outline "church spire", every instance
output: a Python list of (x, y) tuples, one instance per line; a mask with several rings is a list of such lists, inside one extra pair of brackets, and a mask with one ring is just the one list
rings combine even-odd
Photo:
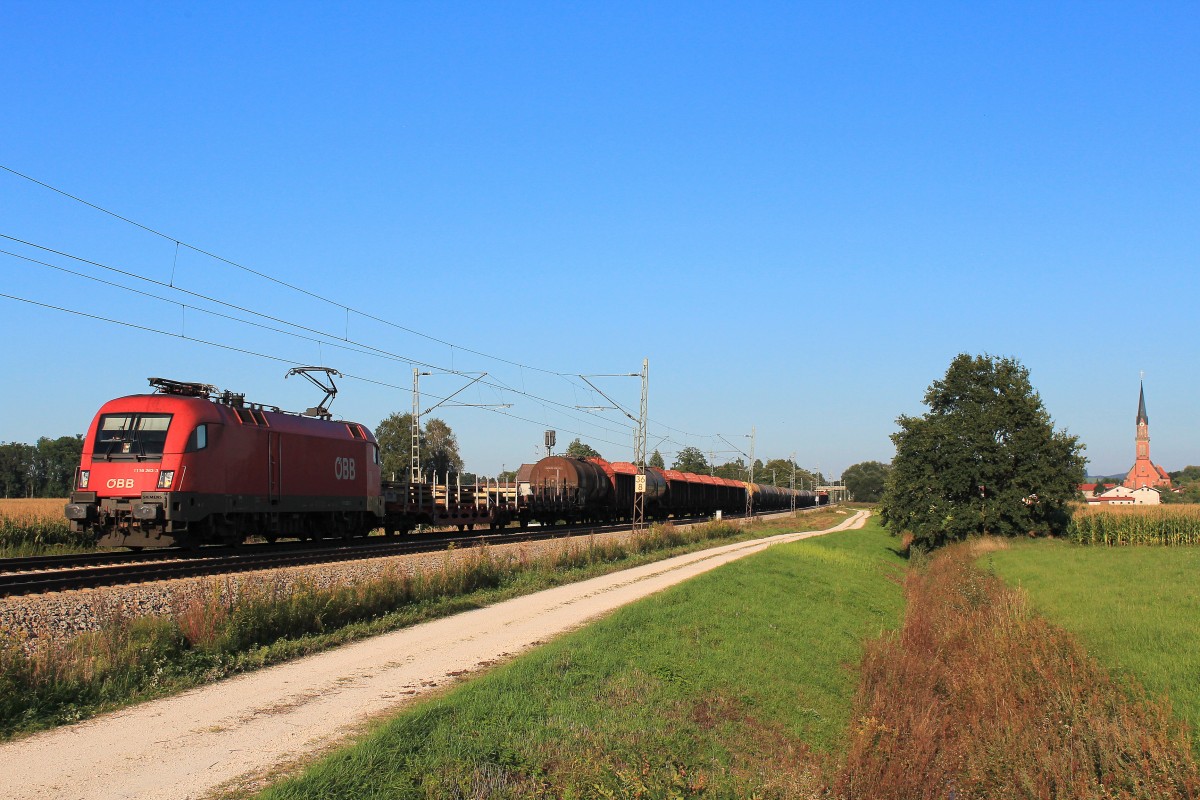
[(1148, 423), (1148, 418), (1145, 405), (1144, 394), (1144, 385), (1140, 384), (1139, 399), (1139, 403), (1137, 417), (1135, 421), (1136, 424)]

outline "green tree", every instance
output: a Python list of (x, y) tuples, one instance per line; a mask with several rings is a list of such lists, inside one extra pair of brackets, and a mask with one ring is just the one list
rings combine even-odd
[(748, 480), (748, 469), (744, 461), (740, 457), (734, 461), (723, 464), (714, 468), (713, 473), (715, 476), (733, 480), (744, 481)]
[(566, 456), (583, 459), (590, 458), (601, 458), (600, 453), (590, 446), (581, 442), (580, 438), (576, 437), (568, 446), (565, 452)]
[[(412, 413), (393, 413), (382, 421), (375, 430), (375, 436), (379, 445), (382, 475), (385, 479), (406, 480), (410, 474)], [(448, 425), (440, 419), (431, 418), (419, 432), (421, 467), (422, 473), (426, 475), (436, 470), (440, 478), (449, 472), (460, 473), (464, 464), (459, 454), (457, 439)]]
[(5, 498), (32, 496), (34, 488), (30, 480), (33, 466), (35, 448), (27, 444), (15, 442), (0, 444), (0, 490)]
[(656, 448), (649, 460), (649, 466), (660, 469), (665, 469), (665, 462), (660, 452)]
[(75, 471), (80, 465), (83, 447), (83, 435), (60, 437), (54, 440), (42, 436), (37, 442), (35, 458), (35, 472), (37, 479), (36, 495), (43, 497), (66, 497), (73, 490)]
[(843, 471), (842, 479), (850, 495), (856, 500), (864, 502), (877, 502), (882, 496), (884, 492), (886, 477), (891, 466), (877, 461), (868, 461), (852, 465)]
[(0, 444), (0, 495), (7, 497), (66, 497), (73, 490), (76, 470), (80, 465), (83, 447), (83, 435), (56, 438), (40, 437), (35, 445), (14, 442)]
[(704, 474), (709, 471), (709, 465), (702, 451), (695, 447), (688, 446), (679, 451), (672, 466), (673, 470), (687, 473)]
[(1012, 535), (1062, 532), (1069, 520), (1067, 508), (1084, 476), (1083, 446), (1076, 437), (1053, 429), (1053, 422), (1030, 383), (1028, 370), (1013, 358), (960, 354), (953, 359), (944, 378), (931, 384), (923, 400), (930, 410), (919, 418), (902, 416), (896, 421), (901, 429), (891, 436), (897, 451), (881, 503), (883, 519), (894, 533), (912, 532), (914, 543), (927, 549), (980, 533)]
[(436, 473), (440, 478), (451, 473), (462, 474), (464, 463), (459, 453), (457, 439), (448, 425), (441, 419), (433, 418), (428, 420), (424, 428), (424, 438), (421, 444), (421, 464), (423, 471)]

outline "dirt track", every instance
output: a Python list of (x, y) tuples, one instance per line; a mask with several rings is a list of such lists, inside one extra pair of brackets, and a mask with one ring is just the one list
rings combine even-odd
[(19, 799), (202, 798), (222, 786), (247, 784), (279, 765), (315, 754), (355, 733), (370, 718), (394, 710), (426, 692), (499, 662), (640, 598), (774, 544), (862, 525), (867, 514), (860, 512), (828, 531), (782, 535), (710, 549), (518, 598), (494, 606), (435, 621), (264, 670), (0, 746), (0, 798)]

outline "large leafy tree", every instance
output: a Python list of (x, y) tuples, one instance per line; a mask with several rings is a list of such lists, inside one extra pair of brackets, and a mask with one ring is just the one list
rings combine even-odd
[(673, 470), (688, 473), (703, 474), (708, 472), (709, 464), (702, 451), (693, 446), (688, 446), (681, 449), (677, 454), (672, 466)]
[(850, 466), (843, 471), (842, 479), (850, 495), (856, 500), (864, 502), (876, 502), (882, 497), (885, 487), (885, 482), (890, 466), (877, 461), (867, 461)]
[[(394, 413), (382, 421), (374, 431), (380, 450), (382, 474), (385, 479), (405, 480), (409, 475), (411, 456), (411, 413)], [(419, 431), (421, 470), (426, 474), (436, 471), (440, 479), (448, 473), (462, 473), (463, 462), (459, 454), (456, 436), (443, 420), (432, 418)]]
[(1083, 444), (1064, 431), (1055, 431), (1051, 418), (1030, 383), (1028, 370), (1013, 358), (960, 354), (953, 359), (944, 378), (931, 384), (923, 400), (930, 410), (921, 417), (902, 416), (896, 421), (901, 429), (891, 436), (897, 451), (882, 500), (883, 519), (894, 532), (910, 531), (917, 546), (930, 548), (977, 534), (1011, 535), (1060, 533), (1070, 518), (1066, 509), (1084, 475)]
[(589, 445), (582, 442), (580, 438), (576, 437), (568, 446), (566, 450), (566, 455), (571, 457), (583, 459), (586, 458), (596, 458), (601, 457), (601, 454)]
[(421, 453), (422, 467), (425, 471), (435, 472), (439, 476), (445, 476), (451, 473), (459, 474), (463, 473), (463, 461), (459, 453), (456, 435), (442, 419), (432, 418), (426, 424), (424, 430), (425, 439), (422, 443)]

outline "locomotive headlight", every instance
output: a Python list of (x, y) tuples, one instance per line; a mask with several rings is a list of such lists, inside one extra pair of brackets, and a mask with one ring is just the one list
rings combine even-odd
[(159, 476), (157, 484), (157, 489), (170, 489), (174, 476), (174, 470), (163, 470), (159, 472)]
[(78, 484), (78, 488), (83, 489), (87, 489), (90, 481), (90, 470), (80, 470)]

